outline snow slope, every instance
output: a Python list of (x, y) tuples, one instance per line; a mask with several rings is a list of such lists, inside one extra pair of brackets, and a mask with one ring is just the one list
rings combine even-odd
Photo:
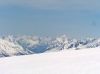
[(68, 50), (63, 50), (60, 52), (54, 52), (38, 54), (31, 55), (17, 56), (4, 58), (0, 58), (0, 74), (99, 74), (100, 72), (100, 48), (91, 48), (89, 49), (76, 50), (72, 50), (66, 51)]

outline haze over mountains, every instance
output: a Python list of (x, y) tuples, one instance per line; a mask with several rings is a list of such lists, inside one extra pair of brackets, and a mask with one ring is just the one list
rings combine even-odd
[(44, 38), (35, 36), (18, 36), (8, 35), (10, 36), (5, 36), (0, 38), (0, 57), (5, 57), (19, 55), (23, 55), (34, 54), (47, 52), (51, 52), (65, 50), (77, 50), (87, 48), (92, 48), (99, 47), (100, 45), (100, 41), (99, 37), (98, 39), (93, 38), (89, 38), (81, 40), (67, 38), (67, 36), (65, 35), (60, 36), (55, 38), (45, 37)]

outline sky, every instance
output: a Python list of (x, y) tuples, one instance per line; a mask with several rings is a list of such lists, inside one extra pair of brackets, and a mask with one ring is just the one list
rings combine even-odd
[(98, 0), (0, 0), (0, 35), (11, 35), (9, 34), (18, 35), (29, 35), (46, 36), (55, 36), (65, 34), (69, 37), (77, 38), (94, 37), (100, 37), (100, 17), (100, 1)]

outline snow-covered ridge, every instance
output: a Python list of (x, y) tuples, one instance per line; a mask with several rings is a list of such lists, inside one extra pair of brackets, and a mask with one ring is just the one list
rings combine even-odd
[(9, 36), (1, 37), (0, 40), (0, 57), (6, 56), (21, 55), (33, 54), (46, 52), (57, 51), (63, 50), (67, 50), (71, 49), (69, 50), (75, 49), (75, 50), (79, 49), (88, 48), (92, 48), (99, 47), (100, 45), (100, 39), (90, 38), (84, 40), (70, 39), (66, 37), (68, 36), (64, 35), (54, 38), (51, 38), (47, 37), (43, 38), (34, 36), (15, 36), (11, 35)]

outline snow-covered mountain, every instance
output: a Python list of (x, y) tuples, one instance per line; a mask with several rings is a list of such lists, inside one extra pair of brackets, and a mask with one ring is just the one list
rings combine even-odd
[(21, 55), (33, 54), (46, 52), (50, 52), (63, 50), (67, 50), (71, 49), (70, 50), (74, 49), (76, 50), (86, 48), (92, 48), (99, 47), (100, 45), (100, 39), (98, 38), (99, 39), (92, 38), (88, 38), (83, 40), (71, 39), (67, 38), (67, 36), (65, 35), (60, 36), (55, 38), (45, 37), (45, 38), (34, 36), (15, 36), (11, 35), (9, 36), (4, 36), (0, 38), (0, 57), (6, 56)]

